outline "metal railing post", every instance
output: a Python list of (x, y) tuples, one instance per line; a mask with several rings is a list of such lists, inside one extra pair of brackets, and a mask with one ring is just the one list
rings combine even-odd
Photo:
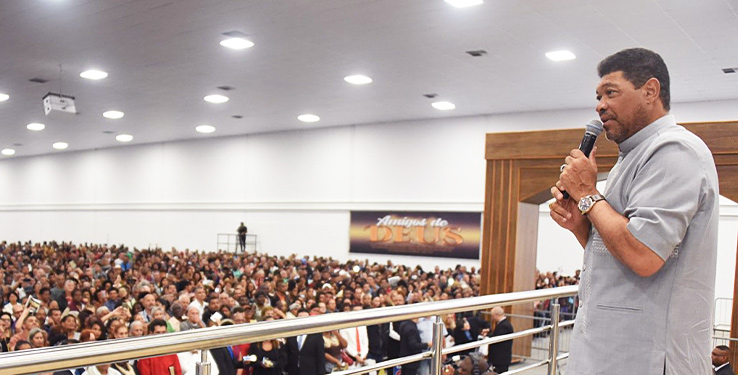
[(558, 358), (559, 350), (559, 328), (560, 306), (557, 302), (552, 304), (551, 319), (551, 327), (549, 347), (549, 354), (548, 375), (555, 375), (557, 367)]
[(433, 354), (431, 358), (431, 375), (440, 375), (442, 371), (442, 361), (443, 339), (444, 341), (443, 333), (443, 329), (444, 325), (440, 315), (435, 316), (435, 321), (433, 327), (433, 338), (432, 336), (433, 343), (432, 350)]
[(208, 351), (209, 350), (201, 350), (201, 357), (200, 361), (197, 365), (196, 371), (196, 375), (210, 375), (211, 373), (211, 365), (208, 361), (207, 355)]

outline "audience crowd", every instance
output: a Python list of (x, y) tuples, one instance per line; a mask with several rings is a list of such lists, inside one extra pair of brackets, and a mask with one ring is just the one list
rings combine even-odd
[[(452, 269), (424, 270), (420, 267), (352, 261), (343, 263), (330, 258), (282, 257), (254, 254), (149, 249), (141, 250), (113, 245), (58, 243), (2, 243), (0, 247), (0, 279), (2, 283), (2, 312), (0, 326), (0, 342), (3, 352), (90, 341), (106, 340), (196, 329), (216, 325), (237, 324), (430, 301), (478, 296), (480, 275), (476, 269), (458, 265)], [(429, 345), (427, 330), (433, 327), (420, 321), (410, 327), (398, 323), (356, 328), (211, 350), (214, 373), (266, 375), (316, 375), (351, 366), (362, 365), (426, 350)], [(62, 372), (73, 374), (193, 374), (201, 354), (194, 352)], [(468, 342), (490, 333), (488, 321), (469, 313), (444, 317), (448, 345)], [(542, 288), (577, 282), (575, 278), (565, 278), (550, 273), (537, 275), (537, 286)], [(401, 331), (420, 327), (421, 342), (412, 347), (400, 337)], [(428, 370), (422, 366), (416, 373), (426, 375)]]

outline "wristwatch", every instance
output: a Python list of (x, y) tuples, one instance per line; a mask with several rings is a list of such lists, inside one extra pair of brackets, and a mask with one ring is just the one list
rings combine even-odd
[(582, 214), (585, 215), (591, 210), (595, 203), (601, 200), (605, 200), (604, 196), (600, 194), (593, 194), (595, 195), (590, 195), (583, 197), (579, 200), (578, 207)]

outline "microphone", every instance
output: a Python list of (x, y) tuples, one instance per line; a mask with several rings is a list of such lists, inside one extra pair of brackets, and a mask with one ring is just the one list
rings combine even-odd
[[(579, 146), (579, 150), (588, 158), (595, 144), (597, 138), (603, 129), (603, 123), (598, 119), (594, 119), (587, 123), (585, 129), (585, 133)], [(562, 191), (564, 199), (568, 199), (569, 195), (566, 191)], [(562, 172), (565, 164), (561, 166)]]

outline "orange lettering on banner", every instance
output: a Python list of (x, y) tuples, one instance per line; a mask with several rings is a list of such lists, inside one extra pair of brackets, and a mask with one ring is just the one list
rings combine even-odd
[[(383, 226), (379, 227), (373, 224), (370, 228), (370, 242), (386, 242), (392, 240), (392, 231), (389, 227)], [(379, 231), (382, 228), (384, 236), (379, 240)]]
[(394, 230), (394, 242), (397, 243), (413, 242), (412, 239), (411, 234), (411, 230), (410, 228), (406, 228), (402, 226), (393, 226)]
[(464, 240), (461, 234), (461, 228), (456, 228), (446, 227), (442, 228), (436, 227), (422, 227), (408, 228), (401, 226), (383, 226), (372, 225), (368, 227), (370, 231), (369, 236), (370, 242), (399, 243), (416, 243), (430, 245), (459, 245), (463, 244)]
[[(436, 227), (432, 228), (432, 232), (427, 230), (427, 227), (417, 227), (416, 229), (418, 242), (425, 244), (434, 244), (439, 242), (440, 238), (440, 228)], [(430, 232), (432, 236), (431, 240), (428, 241), (427, 233)]]
[[(447, 228), (443, 228), (444, 236), (444, 242), (449, 245), (460, 245), (464, 242), (462, 234), (452, 231), (452, 228), (446, 227)], [(461, 228), (454, 228), (460, 232), (461, 232)]]

